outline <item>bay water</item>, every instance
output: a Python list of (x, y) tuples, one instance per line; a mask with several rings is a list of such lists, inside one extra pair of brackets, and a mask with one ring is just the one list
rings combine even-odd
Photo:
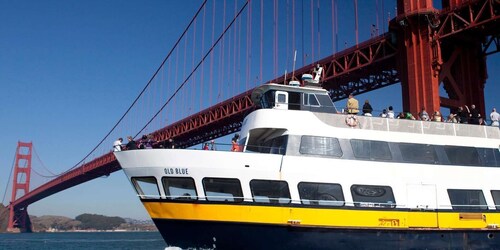
[(104, 250), (121, 249), (135, 249), (164, 250), (167, 246), (159, 232), (59, 232), (57, 233), (0, 233), (0, 249), (4, 250), (11, 249), (19, 250), (22, 249), (34, 249), (41, 250), (48, 249), (53, 250), (66, 249), (100, 249)]

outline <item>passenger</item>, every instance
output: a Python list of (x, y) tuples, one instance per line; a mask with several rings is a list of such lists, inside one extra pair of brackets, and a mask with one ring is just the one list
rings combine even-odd
[(137, 149), (137, 145), (136, 143), (131, 136), (129, 136), (127, 137), (128, 141), (128, 142), (126, 146), (127, 150), (133, 150)]
[(211, 140), (211, 146), (210, 150), (216, 150), (216, 147), (215, 140)]
[(145, 148), (148, 149), (152, 149), (154, 144), (156, 143), (156, 142), (151, 134), (150, 133), (147, 137), (146, 143), (145, 144)]
[(232, 143), (231, 151), (241, 151), (239, 150), (240, 148), (238, 143), (239, 135), (240, 134), (235, 134), (233, 138), (232, 139), (231, 143)]
[(478, 125), (487, 125), (484, 119), (485, 118), (480, 117), (478, 121)]
[(379, 116), (383, 118), (387, 118), (387, 110), (385, 109), (384, 108), (382, 112)]
[(115, 142), (114, 140), (113, 147), (113, 151), (117, 152), (118, 151), (122, 151), (122, 143), (123, 139), (122, 138), (118, 138)]
[(479, 118), (481, 118), (481, 116), (479, 112), (476, 108), (474, 104), (471, 105), (470, 116), (470, 123), (473, 124), (479, 124)]
[(499, 127), (500, 116), (498, 112), (497, 113), (496, 108), (493, 108), (491, 114), (490, 112), (491, 126), (494, 126)]
[(347, 110), (348, 114), (354, 114), (354, 115), (358, 114), (359, 110), (359, 107), (358, 100), (353, 97), (353, 94), (349, 94), (349, 96), (347, 102)]
[(405, 119), (413, 120), (417, 120), (416, 119), (412, 114), (411, 112), (406, 112), (405, 115)]
[(420, 120), (425, 121), (429, 121), (430, 119), (429, 115), (428, 114), (425, 109), (425, 107), (422, 107), (422, 108), (419, 114), (418, 115)]
[(447, 118), (445, 122), (450, 123), (458, 123), (457, 116), (457, 114), (456, 114), (452, 112), (451, 112)]
[(390, 106), (388, 108), (387, 118), (394, 119), (395, 117), (395, 112), (394, 114), (393, 108), (394, 107)]
[(208, 143), (204, 143), (203, 150), (209, 150), (209, 148)]
[(373, 109), (369, 102), (369, 100), (365, 100), (365, 102), (363, 106), (363, 115), (366, 116), (372, 116), (372, 113)]
[(435, 111), (433, 114), (432, 121), (438, 122), (442, 122), (443, 120), (441, 113), (439, 111)]
[(465, 109), (463, 107), (459, 107), (457, 115), (459, 119), (458, 119), (460, 123), (467, 124), (468, 122), (469, 116), (470, 118), (470, 113), (469, 109), (467, 105), (464, 105)]
[(147, 140), (147, 136), (145, 135), (144, 134), (141, 138), (140, 142), (139, 140), (139, 144), (138, 148), (140, 149), (144, 149), (147, 147), (145, 147)]
[(174, 149), (175, 148), (175, 144), (173, 139), (171, 138), (168, 139), (168, 140), (164, 142), (164, 148), (170, 149)]
[(396, 118), (399, 119), (405, 119), (406, 117), (405, 118), (405, 113), (404, 112), (400, 112)]

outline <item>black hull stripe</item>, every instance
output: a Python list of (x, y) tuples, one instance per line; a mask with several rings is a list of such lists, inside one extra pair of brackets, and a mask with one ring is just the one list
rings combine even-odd
[(285, 226), (239, 223), (154, 219), (154, 222), (168, 245), (180, 247), (184, 249), (192, 248), (239, 249), (345, 249), (351, 250), (356, 249), (493, 249), (500, 249), (500, 232), (493, 230), (413, 230), (351, 229), (325, 228), (294, 226)]

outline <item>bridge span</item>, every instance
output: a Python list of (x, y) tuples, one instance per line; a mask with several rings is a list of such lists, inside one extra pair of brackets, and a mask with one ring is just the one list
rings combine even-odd
[[(345, 99), (350, 93), (359, 94), (379, 89), (397, 83), (402, 83), (403, 109), (416, 114), (422, 106), (430, 110), (436, 110), (442, 107), (453, 109), (468, 103), (476, 103), (481, 113), (485, 115), (484, 95), (483, 90), (486, 79), (486, 57), (500, 51), (500, 2), (496, 0), (477, 0), (473, 1), (445, 0), (441, 10), (434, 9), (431, 0), (422, 1), (417, 5), (411, 0), (398, 0), (398, 14), (389, 24), (389, 31), (366, 41), (297, 69), (293, 76), (286, 74), (269, 81), (285, 85), (289, 80), (300, 80), (302, 74), (311, 73), (318, 67), (322, 67), (324, 71), (321, 76), (322, 87), (328, 90), (333, 101)], [(186, 148), (239, 131), (244, 116), (253, 110), (255, 106), (250, 97), (252, 88), (242, 93), (151, 133), (156, 141), (161, 142), (173, 137), (180, 148)], [(113, 154), (109, 152), (66, 172), (54, 179), (26, 193), (9, 204), (10, 215), (9, 220), (9, 228), (19, 227), (24, 231), (29, 231), (30, 224), (27, 218), (27, 207), (31, 204), (53, 194), (96, 178), (110, 174), (121, 169)], [(438, 87), (441, 83), (449, 96), (440, 96)], [(462, 68), (470, 69), (466, 71), (457, 70)]]

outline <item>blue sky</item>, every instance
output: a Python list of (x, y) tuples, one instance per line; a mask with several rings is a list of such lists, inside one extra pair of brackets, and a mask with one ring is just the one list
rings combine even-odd
[[(67, 170), (82, 159), (103, 137), (119, 119), (154, 73), (200, 5), (202, 1), (119, 1), (115, 0), (101, 1), (10, 1), (0, 0), (0, 93), (3, 104), (0, 108), (2, 136), (3, 140), (0, 146), (0, 194), (3, 194), (13, 162), (17, 141), (32, 141), (40, 160), (34, 156), (33, 164), (40, 173), (42, 164), (56, 174)], [(93, 213), (142, 219), (149, 218), (121, 170), (106, 178), (99, 178), (56, 194), (33, 204), (27, 210), (34, 215), (61, 215), (74, 217), (82, 213)], [(358, 96), (359, 101), (369, 98), (374, 108), (379, 110), (390, 105), (401, 107), (400, 85), (397, 85)], [(487, 111), (498, 104), (500, 60), (496, 53), (488, 58), (489, 79), (486, 84), (486, 103)], [(342, 2), (339, 19), (344, 21), (339, 23), (339, 48), (343, 49), (345, 43), (352, 45), (354, 40), (352, 12), (353, 8), (351, 3)], [(124, 125), (107, 140), (102, 149), (92, 155), (98, 156), (110, 149), (111, 142), (117, 137), (136, 133), (135, 128), (143, 125), (150, 116), (135, 115), (124, 122), (135, 125), (133, 130)], [(374, 21), (372, 1), (360, 1), (360, 43), (370, 36), (369, 28)], [(322, 33), (321, 52), (316, 51), (316, 60), (332, 53), (331, 38), (329, 45), (327, 33)], [(219, 99), (213, 98), (212, 103), (226, 99), (232, 95), (243, 92), (243, 86)], [(152, 98), (165, 99), (174, 88), (170, 85), (161, 90), (167, 94)], [(209, 104), (208, 97), (197, 107), (188, 110), (192, 113)], [(253, 60), (251, 78), (258, 72), (258, 60)], [(392, 1), (384, 1), (386, 12), (393, 12)], [(279, 68), (290, 68), (292, 52), (286, 54), (286, 66)], [(267, 68), (263, 80), (273, 79), (272, 70)], [(173, 118), (167, 115), (164, 119), (172, 121), (181, 118), (181, 114)], [(181, 99), (171, 107), (184, 106)], [(235, 9), (228, 0), (228, 13)], [(272, 67), (270, 60), (266, 60), (265, 68)], [(204, 88), (205, 92), (209, 92), (207, 83)], [(328, 25), (323, 24), (322, 29), (327, 29)], [(158, 80), (162, 85), (167, 80)], [(280, 1), (281, 7), (287, 1)], [(7, 200), (11, 192), (8, 188)], [(189, 100), (187, 95), (181, 97)]]

